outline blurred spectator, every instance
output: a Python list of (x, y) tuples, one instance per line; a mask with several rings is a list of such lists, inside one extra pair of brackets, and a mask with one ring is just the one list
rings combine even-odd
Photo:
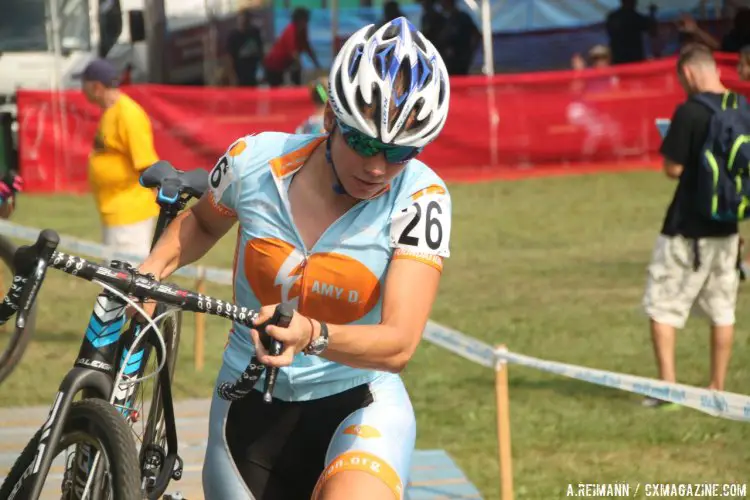
[(421, 24), (421, 33), (438, 49), (439, 53), (441, 49), (438, 44), (440, 38), (440, 34), (443, 28), (444, 23), (444, 19), (436, 7), (437, 0), (421, 0), (422, 9)]
[(746, 81), (750, 81), (750, 45), (745, 45), (740, 51), (737, 69), (738, 75), (741, 80)]
[[(750, 45), (746, 45), (740, 50), (737, 70), (740, 81), (750, 81)], [(740, 244), (741, 248), (740, 252), (742, 256), (741, 272), (740, 276), (743, 281), (747, 279), (750, 275), (750, 256), (745, 256), (744, 250), (745, 248), (745, 242), (743, 238), (740, 238)]]
[(120, 85), (123, 86), (132, 84), (133, 65), (129, 61), (125, 67), (121, 77)]
[(315, 107), (315, 111), (294, 131), (298, 134), (322, 134), (326, 133), (324, 125), (324, 113), (328, 100), (328, 80), (324, 76), (313, 81), (310, 86), (311, 99)]
[(477, 49), (481, 41), (481, 34), (470, 15), (456, 7), (456, 0), (441, 0), (443, 23), (436, 46), (444, 60), (449, 75), (467, 75)]
[(596, 45), (589, 50), (588, 55), (589, 65), (594, 68), (598, 68), (609, 67), (611, 64), (612, 58), (610, 49), (604, 45), (598, 44), (600, 45)]
[(387, 23), (399, 17), (405, 17), (400, 8), (398, 1), (394, 0), (389, 0), (383, 4), (383, 19), (379, 22), (378, 27), (382, 26)]
[[(592, 74), (575, 78), (571, 84), (571, 90), (573, 97), (566, 108), (566, 115), (569, 125), (582, 129), (585, 134), (581, 148), (581, 154), (587, 158), (593, 157), (602, 143), (608, 141), (617, 156), (622, 150), (622, 132), (619, 122), (611, 117), (607, 112), (600, 109), (599, 100), (600, 95), (617, 88), (619, 81), (616, 75), (605, 74), (599, 75)], [(611, 53), (609, 48), (600, 44), (589, 49), (586, 60), (579, 54), (574, 55), (571, 62), (572, 68), (577, 71), (585, 70), (587, 66), (593, 69), (599, 69), (611, 67)]]
[(159, 211), (154, 192), (141, 186), (139, 180), (140, 172), (159, 160), (154, 148), (151, 124), (149, 118), (141, 106), (118, 89), (120, 75), (108, 61), (98, 59), (93, 61), (76, 77), (82, 79), (82, 90), (88, 100), (103, 110), (89, 158), (89, 179), (103, 228), (103, 242), (122, 251), (146, 256), (149, 251), (154, 228), (155, 218)]
[[(722, 82), (710, 49), (700, 43), (682, 48), (677, 65), (680, 82), (689, 98), (676, 109), (660, 149), (665, 174), (678, 182), (653, 251), (643, 303), (644, 309), (650, 320), (651, 335), (660, 378), (669, 382), (676, 382), (675, 357), (675, 338), (677, 329), (682, 329), (694, 305), (698, 305), (711, 321), (711, 389), (724, 390), (725, 378), (731, 354), (738, 284), (738, 224), (734, 222), (719, 222), (703, 216), (697, 201), (703, 189), (699, 172), (702, 167), (703, 151), (713, 113), (709, 107), (692, 98), (699, 93), (721, 105), (727, 91)], [(653, 398), (645, 398), (644, 406), (657, 407), (666, 403)]]
[(7, 219), (12, 215), (15, 209), (15, 194), (23, 190), (23, 180), (21, 176), (14, 171), (11, 170), (5, 174), (4, 178), (0, 182), (0, 218)]
[(721, 43), (721, 50), (725, 52), (739, 52), (741, 48), (746, 45), (750, 45), (750, 8), (742, 7), (736, 13), (733, 22), (733, 26), (729, 33), (724, 36)]
[(286, 72), (290, 72), (290, 81), (296, 85), (301, 85), (301, 54), (306, 51), (316, 68), (320, 70), (320, 65), (314, 52), (309, 42), (309, 37), (308, 33), (310, 14), (309, 10), (305, 8), (296, 8), (292, 14), (292, 20), (273, 45), (264, 59), (265, 76), (268, 84), (273, 87), (283, 85)]
[(237, 27), (229, 35), (227, 44), (228, 58), (231, 70), (228, 72), (231, 85), (252, 86), (257, 86), (257, 71), (263, 56), (263, 44), (260, 29), (252, 23), (252, 16), (249, 11), (245, 10), (238, 15)]
[[(611, 62), (612, 58), (610, 49), (606, 46), (601, 44), (597, 44), (590, 49), (587, 54), (586, 59), (578, 53), (574, 54), (571, 60), (571, 67), (575, 70), (582, 70), (588, 67), (598, 69), (611, 67)], [(607, 89), (612, 86), (616, 86), (619, 82), (617, 75), (606, 75), (601, 77), (590, 77), (585, 80), (585, 86), (582, 79), (574, 80), (574, 91), (588, 90), (596, 90), (603, 87)]]
[(712, 50), (719, 50), (720, 45), (719, 41), (706, 31), (701, 28), (690, 14), (686, 13), (681, 15), (677, 22), (678, 31), (680, 39), (680, 47), (690, 43), (699, 43), (703, 44)]
[(612, 54), (612, 64), (618, 64), (638, 62), (645, 60), (645, 52), (643, 40), (643, 33), (649, 33), (653, 39), (657, 33), (657, 23), (655, 17), (658, 8), (652, 3), (649, 8), (650, 16), (644, 16), (636, 11), (637, 0), (621, 0), (621, 7), (611, 12), (606, 18), (606, 28), (609, 38), (609, 44)]

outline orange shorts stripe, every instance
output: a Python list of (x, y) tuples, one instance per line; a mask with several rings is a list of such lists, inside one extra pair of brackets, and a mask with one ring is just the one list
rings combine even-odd
[(439, 256), (410, 251), (399, 248), (395, 250), (392, 259), (399, 259), (404, 258), (419, 261), (432, 267), (441, 272), (443, 269), (443, 258)]
[(316, 485), (311, 498), (313, 500), (317, 500), (319, 495), (327, 481), (333, 476), (338, 473), (346, 471), (358, 471), (365, 472), (379, 478), (387, 485), (394, 495), (397, 500), (403, 499), (403, 487), (402, 482), (395, 469), (375, 455), (364, 451), (350, 451), (342, 454), (335, 458), (326, 468), (320, 477)]

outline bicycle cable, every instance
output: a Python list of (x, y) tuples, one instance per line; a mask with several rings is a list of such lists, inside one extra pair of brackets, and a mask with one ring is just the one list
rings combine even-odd
[[(116, 377), (112, 395), (110, 399), (110, 404), (114, 403), (116, 392), (120, 385), (131, 385), (142, 382), (157, 375), (162, 370), (166, 363), (168, 353), (161, 329), (156, 322), (168, 314), (172, 313), (174, 309), (169, 309), (155, 318), (151, 318), (138, 304), (137, 302), (115, 288), (98, 280), (92, 281), (117, 296), (129, 305), (149, 323), (139, 331), (125, 357), (121, 363), (121, 367)], [(126, 368), (131, 355), (135, 352), (136, 348), (148, 332), (152, 327), (157, 337), (163, 354), (160, 365), (151, 373), (138, 378), (126, 380), (122, 380)]]

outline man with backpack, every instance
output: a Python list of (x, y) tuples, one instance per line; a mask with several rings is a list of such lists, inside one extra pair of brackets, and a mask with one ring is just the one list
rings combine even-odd
[[(664, 160), (664, 173), (678, 183), (653, 252), (643, 304), (650, 321), (652, 337), (660, 378), (669, 382), (676, 382), (674, 353), (676, 330), (683, 328), (695, 301), (711, 322), (711, 389), (724, 390), (724, 383), (731, 353), (739, 279), (738, 260), (739, 245), (738, 222), (746, 217), (744, 208), (748, 186), (747, 168), (750, 157), (750, 136), (742, 137), (750, 132), (750, 107), (743, 97), (729, 91), (723, 86), (711, 50), (702, 45), (692, 44), (681, 49), (677, 65), (678, 77), (689, 98), (676, 109), (660, 150)], [(665, 402), (647, 397), (643, 405), (651, 407), (664, 407)]]

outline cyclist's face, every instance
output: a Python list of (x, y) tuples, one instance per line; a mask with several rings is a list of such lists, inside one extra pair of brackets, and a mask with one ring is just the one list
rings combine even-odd
[(368, 199), (377, 194), (387, 186), (393, 178), (404, 169), (407, 163), (388, 163), (383, 152), (367, 157), (360, 155), (349, 146), (344, 138), (340, 127), (336, 125), (335, 116), (328, 105), (325, 115), (325, 122), (326, 130), (333, 130), (331, 145), (331, 154), (340, 181), (351, 196), (358, 199)]

